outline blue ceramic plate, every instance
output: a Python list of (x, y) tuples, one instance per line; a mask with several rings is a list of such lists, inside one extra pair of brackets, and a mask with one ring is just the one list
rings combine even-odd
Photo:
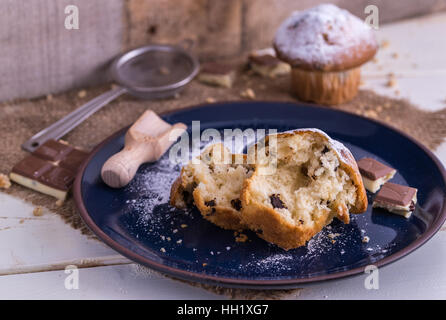
[[(445, 220), (445, 170), (435, 156), (423, 146), (404, 134), (377, 122), (354, 115), (326, 108), (288, 103), (258, 102), (233, 102), (191, 108), (163, 115), (163, 119), (171, 123), (182, 122), (190, 126), (192, 121), (201, 120), (201, 131), (207, 128), (226, 129), (241, 128), (288, 130), (298, 128), (319, 128), (346, 145), (357, 159), (372, 157), (398, 170), (392, 182), (408, 185), (418, 189), (418, 205), (412, 217), (408, 219), (371, 207), (364, 214), (353, 215), (349, 226), (335, 221), (309, 242), (306, 247), (285, 251), (258, 238), (254, 233), (246, 232), (247, 242), (235, 242), (234, 232), (221, 229), (204, 220), (195, 209), (187, 212), (173, 208), (168, 204), (170, 185), (179, 174), (180, 166), (171, 163), (166, 155), (156, 163), (143, 165), (130, 185), (121, 189), (108, 188), (101, 180), (100, 171), (104, 162), (123, 147), (126, 127), (98, 145), (84, 164), (76, 179), (74, 194), (79, 211), (85, 222), (98, 237), (121, 254), (139, 263), (178, 278), (235, 287), (275, 288), (294, 287), (301, 283), (338, 278), (363, 272), (366, 265), (382, 266), (403, 257), (422, 245), (435, 234)], [(365, 235), (371, 239), (367, 244), (362, 241)], [(369, 203), (373, 201), (373, 195), (368, 193)]]

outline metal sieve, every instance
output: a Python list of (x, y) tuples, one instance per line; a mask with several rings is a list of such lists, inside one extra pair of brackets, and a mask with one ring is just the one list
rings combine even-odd
[(60, 138), (77, 126), (84, 120), (116, 98), (125, 93), (144, 99), (156, 99), (170, 97), (181, 91), (196, 75), (199, 69), (199, 64), (197, 59), (182, 48), (168, 45), (149, 45), (132, 50), (116, 58), (112, 64), (110, 70), (112, 77), (118, 86), (100, 95), (36, 134), (22, 145), (22, 149), (32, 152), (47, 140)]

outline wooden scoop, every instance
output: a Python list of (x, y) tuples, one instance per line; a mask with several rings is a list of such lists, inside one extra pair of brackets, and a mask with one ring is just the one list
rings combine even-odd
[(109, 158), (104, 164), (101, 171), (101, 175), (104, 182), (109, 186), (115, 188), (119, 188), (128, 184), (134, 177), (139, 166), (144, 163), (157, 161), (185, 130), (188, 127), (182, 123), (178, 123), (171, 125), (163, 120), (154, 111), (148, 110), (130, 127), (125, 136), (125, 145), (123, 150)]

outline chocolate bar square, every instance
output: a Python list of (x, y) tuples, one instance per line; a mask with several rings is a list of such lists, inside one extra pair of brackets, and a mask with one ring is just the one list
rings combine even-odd
[(392, 179), (396, 172), (396, 170), (388, 166), (387, 166), (376, 160), (371, 158), (363, 158), (357, 162), (359, 170), (362, 176), (364, 185), (367, 190), (374, 193), (379, 190), (379, 189), (383, 184)]
[(231, 88), (235, 77), (235, 69), (230, 65), (213, 62), (202, 64), (201, 68), (200, 73), (197, 78), (200, 82), (211, 85), (224, 87)]
[(202, 73), (218, 75), (226, 75), (232, 73), (235, 69), (231, 66), (226, 64), (214, 62), (210, 62), (202, 64), (200, 72)]
[(72, 171), (59, 167), (55, 166), (50, 170), (46, 172), (37, 179), (40, 182), (50, 187), (57, 189), (57, 190), (68, 191), (74, 181), (74, 175)]
[(381, 189), (375, 198), (373, 203), (373, 207), (379, 208), (383, 208), (393, 213), (405, 216), (406, 218), (410, 217), (411, 213), (415, 210), (415, 206), (417, 202), (417, 189), (410, 187), (392, 183), (388, 182), (383, 185)]
[(52, 169), (54, 166), (53, 164), (47, 161), (31, 155), (22, 160), (13, 167), (12, 172), (16, 173), (31, 179), (36, 179), (42, 175), (46, 172)]
[(249, 55), (248, 60), (251, 70), (255, 73), (261, 76), (273, 78), (279, 76), (286, 75), (290, 73), (291, 69), (290, 65), (280, 60), (275, 56), (274, 51), (270, 53), (266, 52), (262, 53), (263, 49), (252, 53)]
[(89, 154), (85, 152), (77, 149), (73, 149), (67, 154), (65, 158), (64, 158), (59, 162), (59, 166), (63, 168), (67, 169), (73, 172), (75, 174), (82, 163), (86, 158)]
[(71, 151), (74, 149), (70, 146), (59, 142), (54, 140), (48, 140), (33, 152), (34, 155), (42, 159), (45, 159), (51, 161), (58, 161), (64, 157)]
[(281, 61), (275, 57), (269, 54), (259, 55), (255, 54), (251, 54), (248, 59), (250, 63), (267, 66), (274, 66), (278, 65)]

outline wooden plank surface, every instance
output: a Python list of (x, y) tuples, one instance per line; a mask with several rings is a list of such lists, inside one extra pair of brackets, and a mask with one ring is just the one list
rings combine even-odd
[[(33, 215), (34, 207), (20, 199), (15, 198), (0, 192), (0, 275), (48, 270), (64, 269), (66, 265), (74, 263), (81, 265), (85, 264), (92, 265), (116, 264), (116, 261), (110, 260), (110, 256), (118, 256), (119, 264), (128, 262), (100, 241), (83, 236), (79, 231), (74, 229), (68, 225), (57, 215), (47, 211), (41, 216), (37, 217)], [(96, 262), (89, 259), (96, 258)]]

